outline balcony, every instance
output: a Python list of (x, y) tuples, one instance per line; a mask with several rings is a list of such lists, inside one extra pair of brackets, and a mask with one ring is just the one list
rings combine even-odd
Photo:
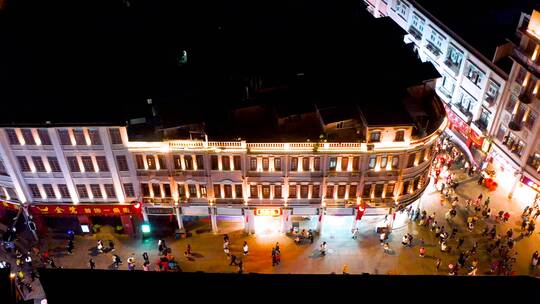
[(517, 48), (515, 48), (511, 54), (511, 58), (531, 72), (537, 77), (540, 77), (540, 66), (521, 50)]
[(455, 107), (464, 115), (466, 119), (465, 119), (467, 124), (469, 124), (471, 123), (473, 114), (467, 109), (461, 106), (463, 105), (460, 104), (455, 104)]
[(414, 26), (410, 26), (409, 31), (408, 29), (409, 34), (415, 38), (417, 40), (421, 40), (422, 37), (422, 33), (417, 29)]
[(523, 87), (520, 92), (519, 96), (518, 97), (519, 101), (524, 104), (528, 104), (532, 103), (533, 99), (532, 96), (533, 94), (527, 88)]
[(284, 171), (248, 171), (247, 174), (248, 177), (277, 177), (284, 176)]
[(509, 129), (513, 130), (514, 131), (521, 131), (521, 130), (523, 126), (522, 122), (515, 119), (514, 115), (508, 124)]
[(446, 61), (445, 59), (444, 64), (450, 68), (455, 74), (458, 74), (460, 69), (460, 66), (461, 64), (454, 63), (450, 58), (446, 58)]
[(440, 49), (431, 42), (429, 40), (428, 43), (426, 45), (426, 49), (427, 49), (433, 54), (437, 57), (441, 55), (441, 53), (442, 53)]
[(487, 124), (489, 123), (482, 120), (479, 119), (479, 120), (474, 121), (474, 125), (476, 125), (481, 131), (485, 133), (486, 131), (487, 133), (487, 126), (488, 128)]
[(496, 98), (497, 97), (493, 96), (486, 94), (486, 95), (484, 99), (488, 106), (490, 107), (494, 105)]

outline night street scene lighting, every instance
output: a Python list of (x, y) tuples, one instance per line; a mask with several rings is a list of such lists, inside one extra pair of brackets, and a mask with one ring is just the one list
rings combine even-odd
[(461, 0), (326, 0), (194, 1), (132, 0), (60, 1), (0, 0), (0, 303), (108, 303), (194, 301), (367, 301), (445, 299), (534, 299), (539, 286), (540, 236), (536, 226), (540, 205), (540, 2), (531, 0), (495, 0), (479, 3)]

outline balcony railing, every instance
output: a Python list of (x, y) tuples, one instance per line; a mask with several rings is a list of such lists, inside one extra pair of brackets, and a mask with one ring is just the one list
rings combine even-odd
[(431, 42), (429, 40), (428, 43), (426, 45), (426, 49), (427, 49), (437, 57), (441, 55), (441, 53), (442, 53), (440, 49)]
[(520, 93), (518, 97), (519, 101), (523, 103), (524, 104), (528, 104), (532, 103), (533, 100), (532, 96), (532, 92), (530, 92), (527, 88), (523, 87), (520, 92)]
[(453, 72), (457, 74), (458, 73), (460, 68), (460, 64), (457, 64), (453, 62), (450, 58), (447, 58), (444, 62), (446, 66), (448, 66)]
[(474, 123), (482, 132), (486, 132), (487, 130), (487, 122), (481, 120), (478, 120), (474, 121)]
[(455, 105), (462, 114), (467, 118), (466, 121), (468, 124), (471, 123), (473, 114), (467, 109), (463, 107), (462, 106), (461, 104), (457, 104)]
[(417, 29), (413, 26), (410, 26), (409, 31), (408, 29), (409, 34), (410, 34), (417, 40), (421, 40), (422, 36), (422, 33)]
[(523, 51), (518, 48), (515, 48), (512, 53), (511, 56), (514, 60), (535, 74), (535, 76), (540, 77), (540, 66), (534, 61), (527, 56)]
[(508, 126), (511, 130), (516, 131), (521, 131), (521, 130), (523, 126), (522, 122), (519, 120), (513, 119), (516, 117), (512, 117), (512, 118), (508, 124)]

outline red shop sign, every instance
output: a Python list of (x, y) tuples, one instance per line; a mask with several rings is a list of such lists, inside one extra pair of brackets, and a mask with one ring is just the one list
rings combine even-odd
[(446, 105), (445, 106), (445, 107), (447, 114), (451, 127), (460, 133), (467, 138), (468, 137), (470, 132), (470, 128), (468, 124), (460, 117), (455, 113)]
[(0, 201), (0, 208), (4, 208), (18, 211), (21, 207), (19, 204), (7, 201), (1, 200)]
[(254, 209), (254, 214), (257, 216), (278, 216), (282, 215), (282, 210), (279, 208), (258, 208)]
[(469, 137), (474, 143), (475, 144), (479, 146), (482, 146), (484, 139), (485, 138), (481, 135), (478, 135), (475, 131), (471, 129)]
[(47, 215), (56, 216), (75, 215), (102, 216), (109, 216), (130, 215), (136, 213), (140, 207), (137, 208), (136, 205), (95, 205), (97, 204), (89, 205), (78, 204), (76, 205), (59, 205), (42, 204), (30, 206), (31, 213), (38, 215)]

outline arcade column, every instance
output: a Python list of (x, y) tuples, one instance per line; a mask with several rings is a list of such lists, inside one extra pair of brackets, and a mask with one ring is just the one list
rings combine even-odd
[(217, 216), (217, 209), (212, 207), (210, 209), (211, 220), (212, 230), (213, 233), (218, 233)]
[(323, 226), (325, 215), (325, 208), (319, 208), (318, 211), (318, 218), (317, 227), (316, 229), (320, 236), (321, 235), (322, 235), (323, 230)]
[(175, 209), (176, 219), (177, 217), (178, 227), (179, 229), (183, 229), (183, 218), (181, 212), (181, 207), (177, 207), (173, 209)]
[(135, 232), (134, 225), (133, 217), (130, 215), (122, 215), (120, 216), (122, 224), (122, 225), (124, 229), (125, 233), (131, 236), (135, 236)]
[(281, 231), (282, 233), (286, 233), (289, 232), (292, 227), (292, 210), (290, 209), (283, 209), (282, 220), (282, 226)]
[(255, 226), (254, 222), (255, 218), (254, 211), (253, 209), (244, 209), (244, 232), (248, 234), (251, 234), (255, 232), (254, 230)]

